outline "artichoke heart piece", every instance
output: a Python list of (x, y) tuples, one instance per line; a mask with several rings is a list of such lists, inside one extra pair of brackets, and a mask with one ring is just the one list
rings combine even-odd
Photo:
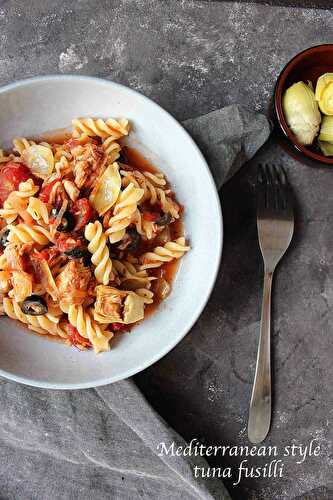
[(145, 299), (132, 291), (126, 291), (103, 285), (96, 286), (96, 299), (94, 313), (94, 319), (101, 323), (111, 323), (115, 322), (125, 324), (130, 324), (142, 320), (144, 317), (144, 311)]
[(90, 196), (89, 200), (92, 205), (96, 210), (100, 216), (104, 214), (116, 203), (121, 187), (121, 178), (119, 172), (119, 167), (117, 163), (112, 163), (114, 164), (108, 166), (102, 175), (97, 181), (96, 185), (93, 190)]
[(11, 282), (13, 286), (15, 300), (19, 302), (24, 300), (32, 294), (33, 279), (31, 275), (23, 271), (12, 270), (11, 275)]
[(303, 82), (298, 82), (289, 87), (283, 95), (282, 104), (284, 114), (288, 125), (300, 144), (307, 145), (312, 144), (314, 139), (318, 133), (321, 120), (321, 116), (315, 96), (315, 95), (311, 87)]
[(123, 313), (124, 319), (124, 323), (127, 324), (133, 323), (142, 320), (144, 317), (144, 308), (145, 300), (134, 292), (129, 292), (125, 300), (124, 305)]
[(323, 91), (319, 102), (319, 106), (323, 114), (328, 115), (333, 115), (333, 81), (327, 85)]
[(23, 158), (34, 175), (42, 179), (45, 179), (50, 176), (54, 168), (54, 157), (51, 149), (45, 146), (41, 145), (32, 145), (25, 150), (23, 154)]
[(333, 82), (333, 73), (325, 73), (318, 78), (316, 85), (315, 93), (315, 97), (317, 101), (320, 101), (321, 96), (323, 91), (328, 84), (332, 82)]
[(319, 104), (319, 107), (322, 112), (327, 115), (333, 115), (333, 73), (325, 73), (318, 78), (315, 91), (315, 97)]
[(0, 273), (0, 295), (8, 293), (11, 287), (11, 275), (9, 271), (5, 270), (1, 270)]
[(324, 116), (322, 120), (322, 122), (320, 130), (319, 139), (320, 141), (333, 142), (333, 116)]
[(329, 142), (321, 141), (319, 139), (319, 145), (322, 152), (326, 157), (331, 156), (333, 156), (333, 143)]
[(325, 156), (333, 156), (333, 116), (324, 116), (322, 121), (319, 138), (319, 145), (322, 152)]

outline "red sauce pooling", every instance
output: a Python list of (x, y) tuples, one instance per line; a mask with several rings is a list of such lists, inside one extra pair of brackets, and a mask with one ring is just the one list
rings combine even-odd
[[(129, 165), (142, 172), (147, 171), (154, 173), (160, 173), (160, 171), (154, 166), (142, 155), (136, 150), (134, 148), (124, 147), (123, 149), (126, 160)], [(158, 277), (163, 277), (171, 286), (177, 272), (179, 264), (179, 260), (175, 260), (164, 264), (160, 267), (155, 269), (148, 269), (149, 274)], [(169, 227), (172, 241), (184, 235), (182, 218), (180, 215), (180, 218), (171, 224)], [(153, 313), (161, 302), (159, 298), (155, 296), (154, 303), (147, 305), (145, 311), (145, 317), (146, 317)], [(142, 245), (140, 247), (140, 254), (154, 249), (159, 244), (153, 240), (151, 241), (147, 241)]]

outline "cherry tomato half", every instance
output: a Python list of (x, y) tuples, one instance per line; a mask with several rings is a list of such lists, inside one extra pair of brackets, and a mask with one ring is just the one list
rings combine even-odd
[(76, 201), (73, 206), (70, 213), (74, 216), (75, 224), (73, 231), (79, 231), (85, 228), (85, 227), (92, 217), (92, 208), (87, 198), (81, 198)]
[(0, 203), (2, 207), (5, 200), (6, 200), (11, 192), (18, 190), (20, 183), (26, 181), (30, 178), (34, 178), (29, 168), (23, 163), (9, 162), (2, 167), (0, 171)]
[(74, 346), (81, 346), (85, 348), (88, 348), (92, 346), (91, 342), (87, 339), (83, 337), (79, 334), (78, 330), (70, 324), (67, 325), (68, 338), (69, 342)]
[(152, 222), (156, 222), (161, 217), (160, 213), (157, 212), (145, 211), (143, 213), (143, 218), (144, 220)]
[(111, 323), (110, 325), (110, 329), (114, 331), (114, 332), (123, 333), (127, 331), (128, 331), (129, 328), (128, 325), (127, 325), (120, 323)]
[(47, 203), (49, 202), (49, 198), (53, 187), (59, 180), (59, 178), (54, 179), (52, 182), (41, 189), (39, 196), (39, 198), (42, 202)]

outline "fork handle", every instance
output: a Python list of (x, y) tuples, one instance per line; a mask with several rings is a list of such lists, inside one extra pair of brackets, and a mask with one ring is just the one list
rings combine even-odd
[(261, 320), (260, 335), (255, 375), (250, 405), (248, 427), (248, 434), (249, 440), (253, 443), (258, 443), (264, 440), (268, 433), (270, 427), (271, 415), (271, 357), (270, 350), (271, 310), (271, 295), (273, 272), (268, 272), (265, 270)]

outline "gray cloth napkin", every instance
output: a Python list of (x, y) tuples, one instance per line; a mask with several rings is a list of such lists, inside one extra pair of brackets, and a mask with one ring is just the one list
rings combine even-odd
[[(153, 410), (131, 378), (111, 385), (95, 389), (72, 391), (57, 391), (36, 389), (3, 380), (0, 381), (0, 402), (1, 412), (0, 435), (0, 499), (68, 500), (79, 498), (83, 500), (103, 500), (107, 499), (132, 500), (137, 498), (158, 500), (181, 499), (230, 499), (221, 479), (195, 479), (193, 471), (193, 466), (208, 467), (207, 463), (200, 457), (173, 456), (169, 455), (159, 456), (158, 444), (163, 442), (168, 446), (175, 442), (175, 447), (187, 445), (183, 439)], [(218, 187), (235, 173), (243, 163), (250, 159), (268, 138), (270, 131), (269, 123), (263, 115), (251, 112), (239, 106), (231, 106), (188, 121), (183, 124), (201, 148), (210, 166)]]

